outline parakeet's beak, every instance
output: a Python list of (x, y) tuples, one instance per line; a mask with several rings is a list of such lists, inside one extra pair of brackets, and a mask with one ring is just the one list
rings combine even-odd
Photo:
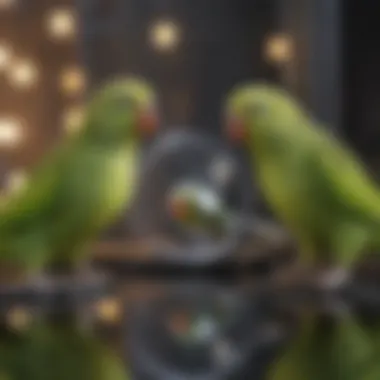
[(169, 200), (168, 204), (168, 208), (169, 214), (174, 220), (183, 221), (187, 220), (189, 216), (190, 212), (190, 210), (189, 203), (184, 199), (178, 197), (174, 197), (174, 198)]
[(139, 134), (143, 137), (151, 137), (157, 132), (159, 125), (159, 115), (158, 110), (156, 106), (152, 106), (147, 109), (142, 111), (139, 117), (138, 124), (138, 130)]
[(241, 145), (243, 142), (247, 140), (248, 136), (247, 129), (244, 123), (240, 118), (233, 114), (228, 114), (226, 120), (226, 127), (225, 131), (228, 141), (232, 142), (232, 143)]

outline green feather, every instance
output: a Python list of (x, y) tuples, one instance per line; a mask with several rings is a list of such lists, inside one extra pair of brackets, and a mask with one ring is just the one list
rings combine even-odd
[(89, 104), (83, 128), (77, 135), (64, 141), (54, 150), (46, 155), (41, 162), (31, 173), (27, 186), (12, 197), (4, 207), (0, 219), (0, 262), (20, 267), (27, 271), (34, 272), (40, 270), (47, 264), (58, 263), (75, 266), (87, 257), (89, 244), (94, 241), (100, 232), (115, 220), (129, 205), (133, 199), (138, 174), (137, 157), (140, 143), (137, 128), (140, 113), (150, 108), (155, 101), (154, 93), (145, 83), (134, 80), (120, 80), (108, 84), (95, 93)]
[(310, 263), (323, 262), (349, 267), (360, 257), (363, 251), (380, 247), (380, 195), (376, 185), (366, 172), (365, 168), (348, 148), (323, 128), (317, 125), (309, 114), (285, 91), (276, 87), (262, 84), (253, 84), (238, 88), (232, 92), (227, 105), (228, 112), (242, 121), (249, 137), (246, 143), (251, 155), (252, 165), (256, 170), (258, 181), (262, 191), (272, 210), (291, 232), (299, 243), (301, 259)]

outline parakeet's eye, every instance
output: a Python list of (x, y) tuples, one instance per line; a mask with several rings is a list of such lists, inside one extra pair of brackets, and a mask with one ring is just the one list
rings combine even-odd
[(234, 143), (235, 144), (239, 144), (243, 141), (247, 139), (248, 130), (244, 122), (244, 119), (233, 114), (227, 114), (226, 131), (225, 129), (226, 135), (229, 141)]
[(157, 108), (153, 105), (151, 107), (143, 108), (140, 111), (138, 125), (139, 130), (142, 135), (147, 137), (149, 136), (153, 136), (156, 132), (159, 126), (159, 116)]

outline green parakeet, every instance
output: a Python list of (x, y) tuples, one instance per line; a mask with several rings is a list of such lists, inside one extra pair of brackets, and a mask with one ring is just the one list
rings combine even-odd
[(4, 330), (0, 331), (0, 379), (19, 380), (97, 380), (128, 380), (129, 377), (122, 361), (117, 354), (107, 347), (90, 333), (82, 332), (72, 326), (59, 326), (37, 325), (31, 327), (28, 331), (16, 333)]
[(273, 85), (259, 83), (240, 86), (232, 91), (227, 101), (226, 110), (226, 131), (230, 139), (244, 144), (251, 154), (252, 165), (256, 170), (259, 185), (267, 201), (276, 215), (288, 228), (298, 242), (300, 257), (303, 263), (328, 265), (339, 269), (333, 270), (321, 280), (321, 284), (332, 286), (340, 286), (348, 280), (349, 270), (364, 251), (380, 247), (380, 193), (362, 165), (349, 149), (329, 132), (318, 125), (308, 113), (285, 91)]
[(378, 361), (378, 335), (370, 334), (370, 330), (356, 321), (352, 316), (348, 315), (338, 319), (319, 316), (308, 316), (302, 321), (299, 333), (292, 343), (274, 363), (267, 376), (267, 380), (336, 380), (374, 380), (380, 377), (380, 367)]
[(67, 138), (53, 151), (45, 156), (41, 163), (32, 171), (27, 184), (22, 190), (9, 199), (0, 216), (0, 260), (3, 273), (12, 268), (18, 273), (34, 275), (48, 264), (73, 268), (80, 264), (87, 256), (88, 246), (101, 230), (114, 221), (133, 199), (137, 177), (137, 156), (141, 137), (145, 134), (153, 132), (157, 124), (155, 95), (150, 86), (142, 80), (134, 78), (119, 78), (106, 84), (93, 94), (90, 100), (82, 129), (73, 137)]

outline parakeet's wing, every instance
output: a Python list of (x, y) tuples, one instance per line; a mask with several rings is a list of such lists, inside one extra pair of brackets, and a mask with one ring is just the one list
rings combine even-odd
[(0, 236), (20, 232), (32, 222), (37, 223), (40, 217), (45, 217), (49, 214), (53, 214), (58, 206), (59, 198), (56, 193), (59, 190), (63, 172), (67, 167), (65, 160), (67, 148), (62, 146), (48, 155), (31, 173), (30, 178), (25, 187), (18, 192), (11, 196), (1, 211), (0, 224)]
[(327, 325), (317, 318), (311, 323), (304, 321), (301, 326), (300, 335), (274, 366), (272, 372), (268, 378), (271, 380), (303, 379), (314, 380), (331, 380), (335, 379), (354, 380), (361, 380), (363, 372), (370, 371), (371, 369), (375, 352), (373, 338), (369, 335), (362, 328), (353, 318), (349, 317), (345, 320), (336, 321), (333, 324)]
[(324, 196), (325, 207), (331, 207), (330, 202), (341, 202), (342, 208), (349, 206), (350, 211), (353, 211), (359, 215), (366, 215), (380, 221), (380, 193), (364, 167), (354, 155), (349, 150), (344, 147), (333, 137), (323, 133), (319, 133), (318, 141), (315, 147), (315, 151), (309, 156), (310, 172), (314, 177), (312, 182), (319, 199)]
[(26, 332), (13, 334), (9, 336), (1, 342), (0, 349), (1, 354), (0, 361), (0, 380), (49, 380), (53, 379), (60, 380), (104, 380), (108, 379), (117, 380), (127, 380), (128, 378), (122, 362), (115, 353), (92, 335), (84, 333), (70, 325), (66, 326), (52, 326), (44, 324), (30, 326)]

